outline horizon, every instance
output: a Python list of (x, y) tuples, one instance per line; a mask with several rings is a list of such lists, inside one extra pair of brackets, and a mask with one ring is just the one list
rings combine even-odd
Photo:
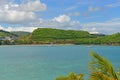
[(52, 28), (70, 30), (82, 30), (87, 31), (90, 33), (94, 33), (111, 34), (118, 33), (120, 29), (120, 14), (119, 16), (120, 10), (120, 0), (105, 0), (104, 2), (102, 1), (96, 0), (92, 0), (92, 2), (88, 0), (76, 0), (72, 1), (61, 0), (63, 1), (55, 0), (10, 0), (0, 0), (0, 30), (11, 31), (24, 31), (31, 32), (35, 29), (40, 28)]

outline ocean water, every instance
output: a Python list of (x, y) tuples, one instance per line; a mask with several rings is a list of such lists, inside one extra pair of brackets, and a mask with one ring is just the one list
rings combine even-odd
[(80, 73), (84, 73), (86, 78), (89, 73), (88, 67), (91, 59), (90, 54), (89, 56), (89, 51), (94, 51), (105, 57), (111, 61), (115, 67), (115, 68), (120, 67), (120, 46), (76, 46), (73, 45), (69, 46), (0, 46), (0, 80), (55, 80), (55, 78), (59, 76), (66, 75), (71, 72)]

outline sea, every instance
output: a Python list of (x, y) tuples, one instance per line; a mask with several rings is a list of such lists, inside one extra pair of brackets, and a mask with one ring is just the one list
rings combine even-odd
[(36, 45), (25, 45), (21, 46), (0, 46), (0, 80), (55, 80), (56, 77), (62, 76), (66, 76), (71, 72), (75, 72), (76, 74), (83, 73), (86, 79), (87, 77), (88, 79), (89, 71), (89, 64), (91, 60), (91, 57), (89, 53), (91, 51), (93, 51), (106, 58), (113, 63), (113, 65), (116, 69), (120, 67), (120, 46), (102, 46), (84, 45), (57, 45), (53, 46), (47, 45), (42, 46)]

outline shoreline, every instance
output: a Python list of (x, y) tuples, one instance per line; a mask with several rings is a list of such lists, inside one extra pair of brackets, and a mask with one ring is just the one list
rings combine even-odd
[(64, 45), (66, 46), (69, 45), (67, 46), (72, 45), (76, 45), (74, 44), (52, 44), (54, 45), (48, 44), (22, 44), (18, 45), (19, 44), (15, 45), (0, 45), (1, 46), (63, 46)]
[(120, 46), (120, 45), (114, 45), (112, 44), (113, 45), (102, 44), (98, 45), (100, 44), (94, 45), (96, 44), (78, 44), (80, 45), (76, 44), (19, 44), (21, 45), (17, 44), (15, 45), (0, 45), (1, 46), (74, 46), (72, 45), (77, 46)]

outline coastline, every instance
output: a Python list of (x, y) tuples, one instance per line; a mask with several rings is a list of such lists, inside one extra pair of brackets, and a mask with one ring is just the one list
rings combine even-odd
[(15, 45), (0, 45), (1, 46), (63, 46), (63, 45), (67, 46), (76, 45), (74, 44), (52, 44), (54, 45), (48, 44), (23, 44), (17, 45), (19, 44)]
[(120, 45), (112, 44), (113, 45), (103, 44), (96, 44), (98, 45), (92, 44), (19, 44), (21, 45), (17, 44), (15, 45), (0, 45), (1, 46), (74, 46), (72, 45), (77, 46), (120, 46)]

